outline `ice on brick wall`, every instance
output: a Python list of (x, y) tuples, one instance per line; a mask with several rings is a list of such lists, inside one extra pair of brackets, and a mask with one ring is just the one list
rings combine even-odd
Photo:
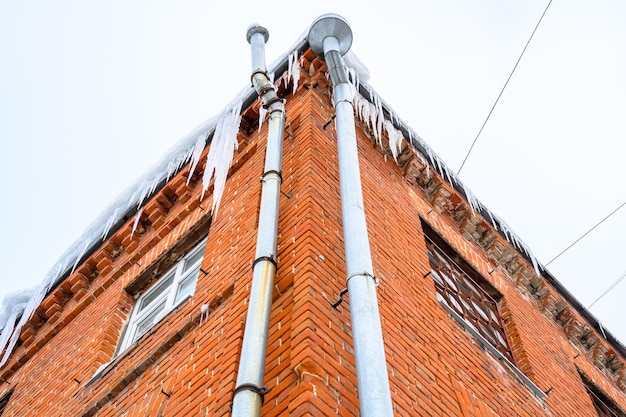
[(293, 51), (288, 58), (289, 62), (288, 63), (288, 69), (287, 76), (284, 83), (288, 83), (290, 79), (293, 84), (293, 94), (295, 94), (297, 89), (301, 71), (301, 66), (298, 55), (297, 51)]
[[(21, 329), (47, 294), (60, 280), (77, 267), (89, 250), (108, 238), (109, 234), (129, 213), (139, 210), (134, 219), (133, 234), (140, 219), (142, 204), (164, 183), (178, 173), (185, 164), (190, 163), (189, 177), (195, 171), (202, 153), (209, 140), (211, 144), (203, 177), (202, 196), (213, 183), (213, 211), (217, 212), (237, 144), (237, 135), (241, 118), (240, 113), (243, 100), (257, 96), (251, 86), (246, 86), (226, 108), (223, 113), (202, 123), (173, 146), (157, 163), (110, 204), (82, 235), (61, 257), (36, 288), (7, 295), (0, 306), (0, 352), (5, 351), (0, 361), (0, 368), (5, 364), (18, 340)], [(413, 149), (422, 160), (428, 160), (433, 168), (449, 183), (462, 189), (472, 209), (486, 214), (494, 225), (514, 247), (527, 255), (539, 274), (539, 264), (526, 244), (499, 218), (487, 209), (420, 137), (397, 116), (368, 83), (370, 70), (350, 51), (343, 57), (349, 76), (355, 88), (354, 106), (356, 115), (372, 132), (378, 144), (382, 144), (382, 135), (387, 134), (391, 151), (396, 162), (403, 140), (412, 145)], [(297, 53), (306, 43), (307, 30), (295, 44), (268, 67), (268, 75), (273, 83), (275, 70), (281, 63), (287, 63), (288, 78), (293, 82), (293, 92), (297, 90), (301, 67), (301, 58)], [(263, 123), (265, 116), (261, 110), (259, 125)], [(361, 95), (359, 91), (367, 92), (369, 99)]]
[[(35, 310), (51, 289), (65, 276), (77, 267), (89, 249), (107, 239), (113, 227), (123, 220), (126, 214), (135, 210), (140, 210), (143, 203), (155, 192), (159, 185), (170, 179), (187, 163), (191, 161), (194, 170), (201, 153), (200, 142), (211, 136), (211, 132), (216, 132), (216, 144), (230, 143), (233, 152), (223, 152), (222, 156), (228, 159), (216, 162), (216, 182), (222, 190), (228, 169), (230, 165), (234, 151), (239, 118), (243, 97), (254, 93), (251, 87), (245, 87), (222, 115), (206, 120), (172, 147), (157, 163), (110, 204), (87, 229), (76, 242), (69, 247), (36, 288), (23, 293), (18, 298), (14, 295), (7, 295), (0, 306), (0, 352), (5, 351), (0, 363), (0, 367), (5, 364), (17, 342), (22, 327), (30, 318)], [(219, 207), (219, 196), (214, 196), (213, 203), (214, 208)], [(140, 214), (138, 214), (133, 225), (133, 233), (136, 227)]]
[[(472, 192), (426, 143), (426, 142), (400, 119), (367, 82), (369, 71), (350, 51), (344, 57), (344, 62), (351, 82), (355, 87), (357, 91), (353, 101), (356, 116), (369, 128), (378, 144), (382, 146), (383, 125), (389, 142), (390, 150), (397, 164), (398, 153), (401, 149), (401, 143), (404, 139), (411, 144), (418, 153), (422, 150), (433, 168), (449, 183), (460, 188), (463, 192), (470, 206), (473, 211), (487, 213), (492, 225), (519, 251), (529, 258), (536, 272), (540, 276), (540, 264), (530, 249), (512, 230), (506, 223), (483, 205)], [(365, 98), (360, 92), (360, 88), (366, 92), (370, 99)], [(409, 138), (404, 138), (402, 130), (408, 132)], [(389, 117), (384, 116), (386, 111)]]
[(217, 124), (211, 146), (208, 155), (202, 183), (202, 194), (201, 198), (203, 198), (213, 179), (214, 186), (212, 208), (213, 213), (217, 213), (225, 186), (227, 174), (232, 162), (234, 151), (238, 148), (237, 135), (241, 120), (240, 111), (241, 113), (242, 100), (238, 100), (234, 105), (227, 109)]
[[(190, 176), (194, 171), (206, 143), (213, 133), (212, 144), (215, 140), (215, 150), (207, 163), (207, 169), (211, 171), (211, 175), (203, 174), (203, 197), (211, 183), (214, 185), (213, 200), (213, 211), (218, 210), (228, 171), (237, 146), (236, 135), (238, 131), (242, 104), (245, 99), (256, 96), (254, 89), (247, 84), (221, 114), (205, 121), (177, 142), (161, 159), (108, 206), (77, 240), (66, 251), (46, 275), (39, 286), (31, 291), (31, 295), (27, 302), (15, 303), (11, 296), (5, 296), (0, 307), (0, 311), (15, 309), (16, 314), (0, 314), (1, 341), (7, 339), (0, 347), (0, 353), (6, 348), (0, 367), (6, 362), (16, 344), (22, 327), (30, 318), (50, 289), (55, 287), (60, 280), (79, 265), (88, 250), (106, 239), (113, 227), (119, 224), (127, 213), (140, 209), (145, 201), (150, 198), (160, 185), (172, 178), (186, 163), (191, 163)], [(273, 84), (275, 67), (288, 60), (289, 55), (301, 49), (306, 42), (303, 33), (294, 45), (268, 67), (268, 76)], [(296, 53), (290, 65), (291, 75), (295, 89), (300, 76), (300, 65)], [(12, 317), (16, 318), (9, 324)]]

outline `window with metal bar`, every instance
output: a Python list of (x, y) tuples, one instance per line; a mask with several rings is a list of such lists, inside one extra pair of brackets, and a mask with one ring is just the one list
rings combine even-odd
[(610, 401), (607, 397), (603, 395), (593, 387), (586, 383), (586, 389), (591, 399), (598, 417), (625, 417), (626, 415), (622, 412), (614, 405)]
[[(466, 325), (482, 336), (486, 341), (503, 355), (514, 365), (515, 361), (509, 346), (498, 307), (498, 302), (485, 288), (489, 283), (478, 283), (471, 275), (478, 276), (478, 274), (465, 265), (462, 267), (448, 254), (453, 252), (451, 248), (445, 247), (443, 242), (436, 243), (427, 235), (426, 241), (431, 269), (431, 274), (434, 281), (439, 301), (444, 304), (464, 321)], [(489, 288), (491, 293), (495, 293), (495, 289)]]
[(14, 391), (14, 388), (8, 392), (0, 398), (0, 416), (3, 414)]

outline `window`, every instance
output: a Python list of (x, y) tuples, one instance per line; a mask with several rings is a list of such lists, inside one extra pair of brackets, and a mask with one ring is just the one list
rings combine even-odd
[(14, 388), (10, 390), (10, 391), (0, 398), (0, 415), (2, 415), (3, 414), (14, 391)]
[(626, 414), (622, 413), (617, 406), (615, 406), (609, 398), (591, 384), (589, 379), (582, 375), (585, 387), (591, 399), (598, 417), (625, 417)]
[(137, 299), (123, 338), (118, 350), (118, 354), (125, 350), (146, 333), (163, 318), (185, 300), (194, 294), (197, 280), (201, 265), (206, 239), (205, 239), (180, 260), (177, 264)]
[[(498, 303), (495, 298), (486, 291), (487, 283), (479, 284), (477, 279), (473, 279), (470, 275), (479, 276), (459, 258), (456, 262), (448, 253), (453, 253), (442, 240), (437, 243), (426, 235), (426, 241), (431, 269), (431, 274), (435, 283), (438, 300), (463, 320), (464, 324), (476, 332), (513, 364), (515, 364), (504, 330), (498, 308)], [(494, 295), (496, 289), (490, 288)]]

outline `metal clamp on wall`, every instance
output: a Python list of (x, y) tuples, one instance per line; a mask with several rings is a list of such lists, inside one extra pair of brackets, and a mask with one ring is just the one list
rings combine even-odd
[(260, 257), (259, 257), (253, 261), (252, 268), (253, 269), (255, 268), (256, 264), (262, 261), (267, 261), (273, 264), (276, 270), (277, 268), (277, 263), (273, 256), (262, 256)]
[(343, 297), (348, 291), (348, 284), (351, 278), (355, 277), (356, 276), (364, 276), (372, 278), (374, 280), (375, 286), (378, 286), (380, 281), (375, 277), (369, 273), (367, 272), (359, 272), (361, 273), (356, 273), (352, 274), (347, 278), (346, 283), (346, 288), (340, 291), (338, 300), (334, 302), (334, 303), (328, 300), (327, 300), (331, 306), (335, 309), (343, 302)]
[(251, 391), (259, 395), (261, 400), (261, 404), (263, 405), (265, 396), (270, 390), (265, 386), (261, 387), (257, 387), (256, 385), (250, 384), (242, 384), (235, 389), (232, 395), (230, 410), (232, 411), (234, 398), (239, 392), (247, 390)]
[(275, 170), (269, 170), (265, 172), (260, 179), (261, 182), (265, 182), (268, 175), (273, 174), (277, 176), (282, 184), (282, 172)]

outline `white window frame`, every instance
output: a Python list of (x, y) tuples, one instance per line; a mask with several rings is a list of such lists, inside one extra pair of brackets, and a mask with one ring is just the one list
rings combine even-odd
[[(207, 239), (205, 238), (187, 254), (172, 268), (160, 278), (146, 291), (137, 299), (118, 350), (117, 355), (122, 353), (148, 332), (167, 315), (185, 301), (194, 295), (197, 281), (201, 266)], [(181, 293), (181, 289), (187, 284), (191, 284)], [(142, 330), (141, 325), (145, 326)]]

